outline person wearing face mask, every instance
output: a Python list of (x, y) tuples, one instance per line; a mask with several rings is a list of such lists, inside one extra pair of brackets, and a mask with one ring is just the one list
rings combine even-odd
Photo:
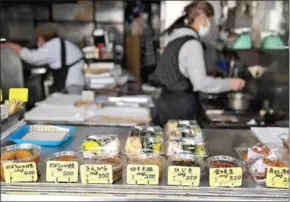
[(82, 52), (78, 47), (70, 41), (66, 39), (60, 38), (56, 29), (52, 24), (45, 24), (36, 28), (35, 32), (37, 37), (37, 42), (38, 48), (33, 50), (26, 48), (14, 43), (10, 43), (2, 44), (1, 47), (6, 47), (12, 49), (21, 59), (30, 64), (35, 66), (48, 65), (52, 72), (54, 83), (53, 81), (52, 92), (60, 92), (65, 90), (69, 93), (74, 94), (79, 94), (82, 92), (85, 83), (84, 78), (82, 71), (84, 64), (84, 58)]
[(179, 119), (186, 120), (197, 119), (199, 109), (198, 96), (198, 92), (211, 93), (220, 93), (234, 90), (235, 91), (241, 90), (245, 86), (245, 81), (237, 78), (229, 79), (214, 78), (207, 76), (204, 58), (204, 52), (200, 37), (204, 37), (209, 33), (212, 19), (214, 14), (214, 10), (211, 4), (205, 1), (194, 1), (183, 9), (185, 14), (176, 21), (167, 31), (169, 35), (169, 42), (160, 58), (156, 69), (149, 79), (151, 84), (162, 88), (162, 92), (155, 104), (155, 109), (152, 115), (154, 124), (165, 125), (169, 119)]

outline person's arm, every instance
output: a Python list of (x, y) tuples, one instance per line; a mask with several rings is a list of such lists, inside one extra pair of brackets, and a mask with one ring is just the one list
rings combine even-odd
[(36, 66), (49, 64), (52, 60), (52, 59), (49, 52), (45, 47), (42, 47), (37, 49), (31, 50), (26, 48), (22, 48), (19, 55), (20, 55), (20, 58), (24, 60), (24, 61), (28, 63)]
[(21, 48), (21, 46), (15, 43), (4, 43), (6, 44), (1, 44), (1, 47), (3, 47), (11, 49), (11, 50), (15, 51), (16, 54), (20, 56), (21, 59), (28, 63), (36, 66), (43, 65), (50, 63), (52, 59), (51, 58), (48, 50), (44, 47), (39, 48), (34, 50), (32, 50), (25, 48)]
[(198, 41), (192, 40), (185, 43), (181, 48), (179, 54), (179, 68), (182, 74), (190, 79), (194, 89), (194, 91), (198, 91), (206, 93), (218, 93), (230, 91), (232, 90), (232, 79), (224, 79), (214, 78), (207, 76), (206, 71), (204, 57), (204, 52), (201, 45)]

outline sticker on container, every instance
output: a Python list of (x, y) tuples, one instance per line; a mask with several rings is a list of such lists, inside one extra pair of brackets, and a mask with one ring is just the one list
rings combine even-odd
[(127, 183), (129, 184), (148, 185), (158, 185), (159, 183), (159, 167), (156, 165), (128, 165), (127, 168)]
[(212, 187), (216, 187), (220, 186), (225, 187), (232, 187), (241, 186), (242, 184), (242, 168), (238, 167), (233, 167), (235, 168), (210, 168), (209, 179), (209, 185)]
[(5, 181), (8, 183), (13, 182), (36, 182), (38, 178), (36, 162), (26, 162), (24, 163), (4, 163), (3, 165)]
[(46, 181), (51, 182), (77, 182), (78, 180), (78, 162), (60, 161), (48, 161), (46, 164)]
[(16, 100), (22, 101), (23, 102), (27, 102), (28, 100), (28, 89), (26, 88), (10, 88), (9, 91), (9, 101), (11, 101), (15, 99)]
[(175, 166), (169, 166), (168, 171), (168, 185), (191, 186), (199, 186), (200, 182), (200, 168), (198, 167), (193, 167)]
[(87, 91), (82, 91), (82, 100), (85, 101), (95, 101), (95, 96), (94, 91), (90, 91), (86, 90)]
[(267, 187), (278, 188), (285, 188), (289, 189), (289, 168), (285, 167), (268, 167), (267, 171), (266, 180), (266, 185)]
[(81, 176), (81, 182), (84, 184), (112, 184), (113, 182), (113, 178), (112, 165), (98, 165), (86, 164), (80, 166)]

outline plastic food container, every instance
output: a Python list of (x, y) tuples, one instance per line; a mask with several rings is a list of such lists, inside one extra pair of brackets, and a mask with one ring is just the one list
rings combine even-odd
[(82, 164), (94, 164), (98, 165), (107, 164), (112, 165), (113, 175), (113, 182), (120, 180), (123, 174), (123, 170), (126, 166), (126, 158), (120, 155), (113, 155), (115, 156), (102, 155), (98, 154), (93, 157), (89, 159), (87, 158), (83, 158), (81, 161)]
[(203, 157), (207, 156), (207, 151), (205, 147), (205, 144), (196, 142), (194, 139), (190, 138), (182, 138), (178, 140), (173, 140), (167, 141), (167, 147), (166, 154), (167, 156), (176, 155), (192, 155), (203, 156)]
[(197, 122), (193, 120), (189, 121), (183, 120), (171, 120), (166, 124), (165, 129), (168, 140), (176, 140), (182, 138), (198, 138), (196, 139), (200, 142), (204, 142), (203, 137), (202, 131), (200, 127), (198, 126)]
[(51, 155), (52, 156), (48, 158), (47, 161), (79, 161), (80, 157), (79, 153), (78, 152), (70, 151), (61, 151), (63, 152), (58, 152)]
[(120, 141), (118, 136), (116, 135), (89, 135), (84, 141), (81, 146), (80, 151), (82, 154), (84, 158), (93, 158), (93, 157), (98, 155), (99, 154), (107, 154), (111, 156), (112, 155), (118, 155), (120, 151)]
[(213, 156), (209, 158), (206, 160), (206, 164), (207, 168), (225, 168), (238, 167), (242, 167), (240, 168), (244, 169), (244, 164), (243, 162), (239, 160), (229, 156), (224, 156), (221, 155), (217, 156)]
[(125, 146), (125, 152), (128, 157), (131, 157), (135, 155), (138, 156), (142, 154), (162, 154), (163, 152), (163, 133), (161, 128), (156, 126), (152, 127), (141, 127), (137, 126), (132, 128), (131, 129), (126, 141)]
[(157, 165), (159, 168), (159, 181), (162, 177), (163, 171), (166, 164), (166, 160), (161, 155), (155, 154), (142, 154), (137, 157), (136, 156), (129, 158), (128, 159), (128, 165)]
[(31, 144), (18, 144), (16, 145), (12, 145), (4, 147), (1, 148), (1, 178), (4, 182), (5, 181), (4, 177), (4, 173), (3, 164), (6, 163), (18, 163), (31, 162), (35, 162), (38, 168), (38, 163), (40, 159), (41, 147), (37, 145)]

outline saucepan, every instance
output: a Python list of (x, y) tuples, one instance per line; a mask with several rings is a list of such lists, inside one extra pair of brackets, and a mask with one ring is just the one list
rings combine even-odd
[(247, 94), (239, 92), (235, 92), (237, 93), (230, 93), (227, 95), (228, 99), (228, 104), (230, 109), (237, 111), (246, 111), (250, 106), (251, 96)]

